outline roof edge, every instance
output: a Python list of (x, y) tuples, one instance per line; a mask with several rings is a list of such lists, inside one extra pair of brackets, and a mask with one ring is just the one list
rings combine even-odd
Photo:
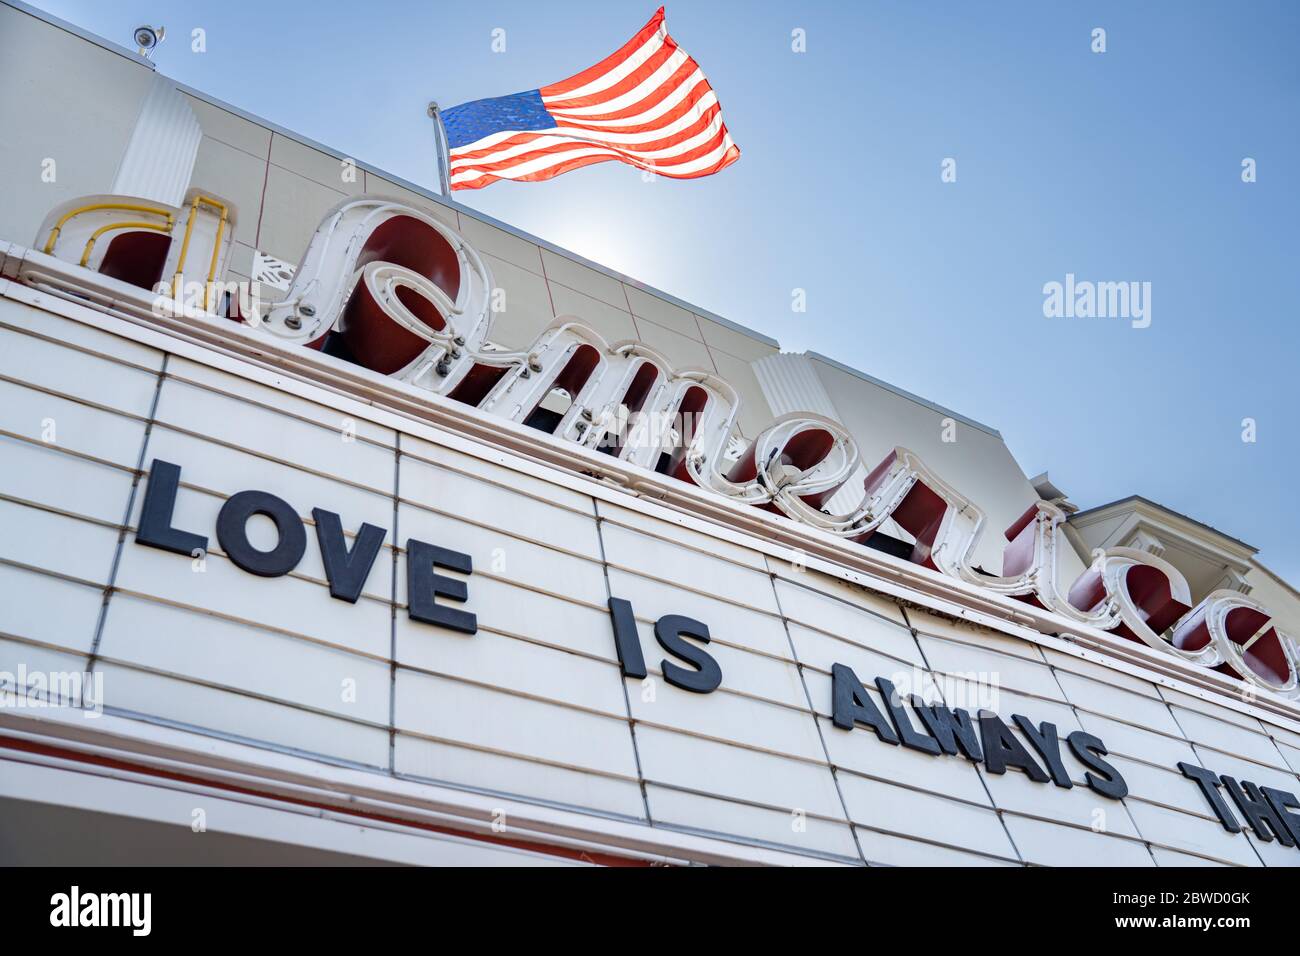
[(882, 388), (931, 410), (943, 414), (986, 433), (1004, 442), (1001, 431), (939, 404), (931, 401), (823, 354), (815, 351), (804, 352), (811, 359), (816, 360)]
[(157, 64), (126, 46), (119, 44), (79, 27), (48, 12), (18, 0), (0, 0), (0, 4), (9, 6), (21, 12), (72, 34), (95, 45), (157, 71)]
[(1134, 494), (1093, 507), (1081, 510), (1071, 516), (1070, 520), (1074, 521), (1129, 503), (1139, 503), (1176, 517), (1250, 552), (1252, 562), (1259, 549), (1223, 531), (1143, 496)]

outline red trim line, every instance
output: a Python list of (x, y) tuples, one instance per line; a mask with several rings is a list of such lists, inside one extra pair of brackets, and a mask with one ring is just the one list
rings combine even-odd
[(230, 784), (193, 775), (163, 770), (121, 759), (89, 754), (74, 750), (0, 735), (0, 747), (40, 754), (182, 782), (195, 784), (296, 805), (405, 826), (467, 839), (606, 866), (619, 867), (653, 866), (651, 861), (598, 852), (590, 852), (567, 847), (482, 834), (325, 803), (308, 800)]

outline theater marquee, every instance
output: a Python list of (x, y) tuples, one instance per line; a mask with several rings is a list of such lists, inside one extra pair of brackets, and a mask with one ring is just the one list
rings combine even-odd
[[(1085, 767), (1086, 786), (1101, 796), (1120, 801), (1130, 792), (1120, 772), (1103, 758), (1109, 753), (1102, 739), (1082, 731), (1070, 732), (1062, 742), (1055, 724), (1016, 713), (1011, 720), (1032, 746), (1032, 754), (998, 714), (947, 707), (912, 694), (906, 703), (888, 678), (876, 675), (874, 681), (889, 717), (882, 713), (850, 666), (832, 664), (831, 707), (834, 726), (844, 732), (867, 727), (881, 742), (935, 756), (961, 756), (998, 776), (1015, 767), (1035, 782), (1072, 790), (1074, 783), (1062, 760), (1063, 746)], [(265, 491), (245, 490), (228, 497), (218, 514), (215, 531), (222, 551), (242, 570), (265, 578), (290, 574), (304, 557), (308, 542), (298, 513), (290, 503)], [(470, 600), (469, 582), (437, 573), (438, 568), (457, 571), (467, 579), (472, 575), (472, 556), (453, 549), (454, 542), (431, 543), (408, 537), (404, 545), (407, 556), (407, 613), (411, 619), (473, 636), (478, 630), (474, 613), (438, 602), (439, 597), (462, 605)], [(1300, 801), (1294, 793), (1237, 779), (1181, 761), (1177, 769), (1197, 784), (1225, 831), (1239, 832), (1242, 827), (1219, 791), (1222, 787), (1258, 838), (1294, 848), (1300, 841)], [(331, 598), (356, 603), (388, 531), (363, 522), (349, 546), (339, 514), (312, 508), (317, 538)], [(665, 682), (683, 691), (707, 695), (722, 686), (725, 676), (717, 660), (705, 649), (712, 639), (709, 624), (680, 614), (666, 614), (654, 623), (654, 639), (675, 660), (663, 659), (659, 666)], [(208, 550), (207, 534), (173, 527), (173, 514), (181, 473), (180, 465), (154, 459), (134, 542), (198, 559)], [(613, 641), (623, 677), (645, 680), (648, 674), (631, 602), (613, 595), (608, 602)], [(270, 519), (276, 530), (276, 544), (266, 550), (250, 542), (246, 525), (255, 515)]]

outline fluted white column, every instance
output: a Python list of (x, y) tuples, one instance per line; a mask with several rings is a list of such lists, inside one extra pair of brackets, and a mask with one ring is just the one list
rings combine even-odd
[(174, 206), (181, 206), (192, 177), (202, 133), (201, 127), (184, 96), (169, 79), (156, 74), (144, 101), (113, 186), (112, 193), (148, 199)]
[[(751, 365), (769, 406), (777, 416), (795, 412), (812, 412), (843, 423), (829, 395), (817, 374), (812, 361), (804, 354), (776, 353), (754, 361)], [(866, 473), (862, 463), (841, 489), (825, 505), (826, 510), (835, 513), (847, 512), (859, 504), (863, 496), (863, 483)]]

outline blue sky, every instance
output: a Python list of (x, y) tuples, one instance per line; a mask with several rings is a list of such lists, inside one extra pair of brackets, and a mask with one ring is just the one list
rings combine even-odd
[[(1084, 508), (1138, 493), (1260, 547), (1263, 562), (1299, 584), (1300, 352), (1295, 283), (1300, 273), (1300, 4), (1281, 2), (1007, 3), (875, 2), (696, 2), (668, 3), (668, 28), (709, 75), (743, 158), (718, 176), (690, 182), (644, 182), (632, 167), (604, 163), (540, 184), (498, 183), (457, 200), (780, 340), (786, 350), (817, 350), (1000, 429), (1028, 475), (1044, 470)], [(39, 0), (45, 10), (122, 43), (137, 23), (163, 23), (171, 34), (155, 57), (165, 74), (409, 180), (437, 188), (425, 102), (454, 103), (525, 90), (566, 77), (611, 53), (653, 13), (657, 0), (521, 2), (248, 2)], [(1044, 318), (1042, 285), (1068, 273), (1090, 280), (1151, 282), (1151, 326), (1136, 330), (1125, 320)], [(206, 30), (207, 53), (193, 54), (188, 39), (194, 26)], [(1242, 158), (1257, 160), (1258, 182), (1241, 182)], [(957, 182), (940, 182), (940, 163), (956, 158)], [(790, 312), (794, 288), (806, 289), (807, 313)], [(1257, 442), (1241, 441), (1243, 418), (1257, 421)], [(1090, 51), (1095, 27), (1106, 29), (1106, 53)], [(794, 28), (806, 30), (807, 52), (790, 50)], [(490, 49), (493, 29), (505, 29), (506, 52)]]

